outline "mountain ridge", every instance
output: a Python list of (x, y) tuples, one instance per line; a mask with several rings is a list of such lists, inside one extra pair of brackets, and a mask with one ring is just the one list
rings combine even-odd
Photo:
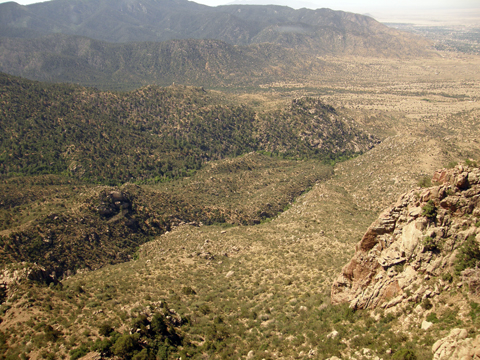
[[(3, 14), (0, 18), (0, 26), (5, 34), (21, 37), (33, 36), (33, 31), (40, 35), (59, 33), (78, 35), (111, 42), (164, 41), (176, 39), (214, 39), (224, 41), (233, 45), (245, 45), (268, 42), (318, 55), (327, 54), (358, 54), (363, 55), (377, 53), (383, 56), (400, 56), (424, 54), (428, 42), (417, 37), (391, 29), (366, 16), (327, 9), (310, 10), (306, 9), (295, 10), (284, 6), (266, 5), (234, 5), (211, 7), (187, 1), (138, 1), (124, 0), (118, 3), (110, 0), (85, 1), (77, 0), (72, 1), (56, 0), (21, 7), (15, 3), (0, 4), (0, 9)], [(302, 41), (295, 37), (297, 30), (302, 28), (310, 31), (301, 31)], [(361, 47), (368, 47), (368, 52), (361, 51)]]

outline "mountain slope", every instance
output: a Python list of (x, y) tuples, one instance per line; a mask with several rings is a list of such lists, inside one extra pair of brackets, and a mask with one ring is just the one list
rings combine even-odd
[(81, 37), (55, 34), (35, 39), (0, 38), (0, 71), (35, 80), (57, 82), (70, 82), (103, 88), (135, 88), (146, 84), (169, 85), (174, 82), (193, 85), (210, 87), (231, 85), (248, 86), (277, 81), (281, 79), (289, 80), (307, 77), (311, 70), (320, 73), (329, 67), (323, 61), (307, 56), (303, 56), (293, 51), (269, 44), (254, 45), (246, 47), (233, 46), (219, 40), (176, 40), (160, 43), (146, 42), (122, 44), (113, 44)]
[(370, 18), (364, 16), (325, 9), (313, 10), (304, 9), (296, 10), (287, 7), (275, 6), (222, 6), (213, 8), (184, 0), (168, 1), (152, 0), (140, 1), (124, 0), (120, 1), (106, 0), (87, 1), (83, 0), (55, 0), (21, 7), (14, 3), (0, 4), (0, 27), (6, 36), (29, 37), (54, 33), (78, 35), (111, 42), (165, 41), (175, 39), (216, 39), (235, 45), (244, 45), (267, 42), (310, 52), (317, 55), (328, 54), (347, 54), (397, 56), (425, 54), (428, 42), (418, 37), (390, 29)]
[(101, 92), (74, 86), (41, 84), (0, 74), (1, 99), (3, 104), (0, 114), (0, 175), (6, 176), (62, 173), (100, 183), (119, 184), (129, 181), (151, 181), (184, 175), (201, 167), (206, 161), (236, 156), (253, 151), (267, 151), (283, 157), (310, 158), (329, 161), (363, 152), (372, 147), (378, 140), (360, 129), (352, 119), (315, 99), (301, 99), (276, 113), (256, 112), (250, 108), (201, 89), (176, 86), (161, 88), (152, 86), (126, 93)]

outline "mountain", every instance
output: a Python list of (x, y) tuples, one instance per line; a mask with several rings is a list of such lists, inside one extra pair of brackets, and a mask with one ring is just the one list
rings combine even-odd
[(78, 83), (87, 86), (112, 89), (131, 89), (150, 84), (165, 86), (177, 83), (191, 85), (217, 87), (222, 86), (254, 86), (259, 84), (275, 82), (282, 79), (286, 81), (308, 77), (311, 72), (321, 73), (333, 67), (312, 56), (306, 56), (274, 44), (265, 44), (246, 46), (234, 46), (218, 40), (173, 40), (160, 43), (144, 42), (121, 44), (114, 44), (77, 36), (54, 34), (34, 39), (0, 38), (0, 71), (11, 74), (41, 81)]
[(211, 39), (220, 40), (233, 45), (246, 45), (266, 42), (319, 55), (332, 54), (346, 54), (392, 56), (406, 56), (424, 54), (429, 43), (421, 38), (389, 28), (366, 16), (326, 9), (311, 10), (307, 9), (295, 10), (287, 7), (268, 5), (259, 6), (237, 5), (210, 7), (183, 0), (114, 0), (54, 0), (26, 6), (22, 6), (12, 2), (0, 4), (0, 27), (2, 35), (9, 37), (33, 38), (54, 33), (81, 36), (111, 42), (160, 42), (177, 39)]

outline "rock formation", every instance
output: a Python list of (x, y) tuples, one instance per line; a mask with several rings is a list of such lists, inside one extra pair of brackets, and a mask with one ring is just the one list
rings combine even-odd
[(463, 329), (452, 329), (449, 335), (446, 337), (436, 341), (432, 347), (433, 357), (434, 360), (453, 360), (480, 359), (480, 335), (473, 339), (471, 338), (467, 338), (467, 330)]
[(435, 296), (451, 285), (440, 279), (433, 289), (424, 285), (425, 278), (447, 274), (453, 271), (458, 250), (467, 238), (480, 242), (480, 228), (476, 226), (480, 219), (480, 169), (476, 168), (458, 166), (452, 169), (443, 169), (434, 174), (432, 181), (436, 186), (424, 189), (419, 188), (402, 195), (394, 205), (382, 213), (379, 217), (368, 229), (361, 240), (356, 246), (355, 254), (349, 263), (343, 267), (342, 272), (332, 285), (331, 298), (333, 304), (349, 302), (352, 309), (390, 308), (403, 302), (418, 302), (426, 298)]

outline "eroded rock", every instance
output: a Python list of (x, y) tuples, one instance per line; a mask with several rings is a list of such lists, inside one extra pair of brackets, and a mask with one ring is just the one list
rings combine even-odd
[(384, 211), (368, 229), (356, 247), (355, 253), (350, 262), (346, 264), (332, 286), (331, 299), (333, 304), (350, 302), (350, 307), (357, 309), (374, 308), (381, 306), (385, 308), (394, 307), (405, 300), (418, 302), (427, 297), (437, 296), (445, 288), (427, 289), (420, 288), (412, 295), (406, 296), (405, 291), (416, 282), (422, 282), (425, 276), (437, 276), (448, 271), (455, 263), (454, 253), (469, 236), (476, 236), (478, 232), (475, 223), (479, 221), (475, 214), (480, 217), (480, 169), (460, 166), (453, 169), (443, 169), (435, 173), (432, 182), (440, 184), (424, 190), (413, 190), (400, 196), (395, 205)]

